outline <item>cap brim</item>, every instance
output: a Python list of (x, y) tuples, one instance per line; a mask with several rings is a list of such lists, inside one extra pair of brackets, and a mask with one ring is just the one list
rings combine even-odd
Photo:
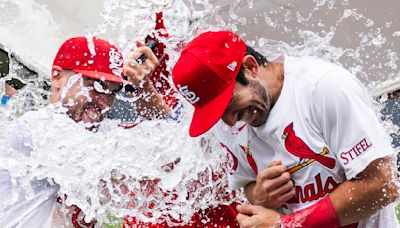
[(124, 81), (122, 78), (113, 74), (106, 73), (97, 71), (83, 70), (72, 70), (78, 73), (81, 73), (83, 76), (99, 80), (103, 80), (113, 82), (119, 83), (123, 83)]
[(192, 137), (196, 137), (206, 132), (215, 125), (222, 116), (226, 109), (233, 95), (234, 90), (235, 86), (235, 81), (233, 81), (224, 91), (215, 98), (201, 108), (195, 109), (189, 130), (189, 135)]

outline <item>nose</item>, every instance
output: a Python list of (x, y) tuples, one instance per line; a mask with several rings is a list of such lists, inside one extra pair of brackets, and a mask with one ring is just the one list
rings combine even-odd
[(238, 112), (231, 112), (229, 113), (225, 113), (222, 118), (223, 121), (228, 125), (232, 127), (236, 124), (238, 115)]

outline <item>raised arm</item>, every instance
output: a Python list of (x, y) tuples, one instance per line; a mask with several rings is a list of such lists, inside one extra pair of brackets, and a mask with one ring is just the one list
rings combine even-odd
[(397, 181), (396, 167), (394, 164), (394, 158), (388, 157), (384, 157), (376, 160), (369, 164), (366, 169), (362, 172), (354, 179), (343, 183), (331, 193), (330, 197), (332, 204), (336, 211), (341, 225), (346, 225), (357, 222), (360, 218), (364, 218), (383, 208), (390, 203), (395, 201), (399, 196), (399, 187)]
[[(125, 74), (128, 78), (129, 82), (133, 84), (135, 89), (131, 96), (137, 97), (138, 98), (134, 103), (137, 111), (139, 115), (147, 119), (161, 118), (165, 118), (169, 113), (170, 109), (165, 103), (160, 94), (158, 93), (153, 84), (149, 79), (149, 75), (153, 72), (158, 63), (158, 61), (151, 49), (140, 42), (137, 42), (137, 47), (136, 51), (129, 56), (125, 63)], [(135, 60), (143, 53), (146, 57), (145, 63), (140, 64)]]

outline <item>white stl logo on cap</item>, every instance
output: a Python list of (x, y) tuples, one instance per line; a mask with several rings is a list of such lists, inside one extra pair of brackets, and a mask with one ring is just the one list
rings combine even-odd
[(187, 85), (183, 86), (178, 85), (179, 91), (183, 97), (184, 96), (191, 104), (194, 104), (200, 100), (200, 97), (196, 96), (197, 95), (193, 92), (189, 90)]
[(120, 76), (123, 70), (122, 67), (123, 61), (121, 57), (121, 54), (114, 49), (112, 47), (109, 52), (110, 69), (112, 69), (113, 73), (116, 75)]

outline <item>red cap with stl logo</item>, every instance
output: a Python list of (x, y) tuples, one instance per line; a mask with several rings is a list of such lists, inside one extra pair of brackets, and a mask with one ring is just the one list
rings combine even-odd
[(235, 79), (240, 69), (246, 49), (246, 44), (235, 34), (229, 31), (219, 31), (213, 32), (209, 31), (201, 34), (192, 40), (184, 49), (173, 70), (172, 76), (174, 84), (182, 96), (193, 105), (195, 109), (189, 131), (190, 136), (195, 137), (204, 133), (210, 129), (221, 118), (233, 95), (235, 84)]
[(99, 80), (103, 80), (120, 83), (123, 83), (123, 57), (118, 48), (107, 41), (96, 37), (75, 37), (67, 40), (61, 45), (53, 62), (52, 75), (54, 78), (62, 69), (67, 70), (72, 70), (77, 73), (81, 73), (86, 77), (87, 77)]

